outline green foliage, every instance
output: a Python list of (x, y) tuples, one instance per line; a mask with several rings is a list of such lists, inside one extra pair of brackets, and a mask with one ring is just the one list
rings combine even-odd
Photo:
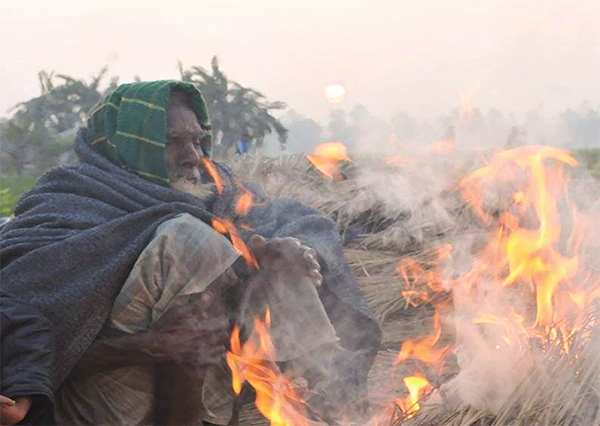
[(17, 202), (21, 195), (34, 186), (35, 183), (40, 176), (37, 172), (32, 174), (12, 175), (3, 176), (2, 179), (0, 189), (0, 217), (11, 216)]
[[(40, 95), (15, 106), (13, 117), (0, 121), (0, 170), (3, 175), (10, 173), (22, 174), (28, 171), (43, 171), (57, 165), (68, 163), (74, 158), (72, 142), (76, 129), (85, 124), (86, 115), (105, 94), (118, 86), (118, 78), (113, 77), (105, 90), (100, 88), (108, 71), (105, 67), (88, 80), (75, 78), (64, 74), (57, 74), (41, 71), (38, 75), (40, 86)], [(274, 132), (278, 135), (281, 147), (285, 146), (288, 131), (279, 120), (271, 114), (275, 111), (285, 109), (285, 104), (281, 102), (269, 102), (260, 92), (243, 86), (227, 78), (220, 68), (216, 57), (213, 57), (210, 71), (200, 67), (193, 67), (187, 70), (180, 69), (182, 79), (194, 83), (202, 92), (206, 98), (211, 116), (217, 156), (224, 157), (231, 151), (243, 133), (249, 133), (255, 147), (261, 147), (267, 134)]]
[(211, 119), (216, 156), (223, 157), (232, 152), (237, 142), (244, 133), (249, 134), (255, 147), (262, 147), (266, 135), (276, 132), (283, 150), (287, 141), (288, 131), (281, 121), (272, 115), (274, 111), (286, 109), (286, 105), (282, 102), (269, 102), (262, 93), (250, 88), (245, 87), (227, 77), (220, 68), (217, 57), (213, 57), (210, 71), (196, 65), (185, 71), (180, 62), (179, 69), (182, 80), (193, 83), (202, 93), (207, 103)]
[(587, 148), (585, 149), (578, 149), (573, 151), (573, 155), (578, 159), (582, 168), (589, 170), (592, 176), (597, 179), (600, 179), (600, 148)]
[[(82, 79), (78, 79), (62, 74), (56, 75), (42, 71), (38, 75), (41, 91), (41, 95), (17, 105), (15, 118), (19, 119), (24, 117), (31, 121), (39, 132), (49, 132), (57, 134), (76, 128), (85, 123), (86, 113), (102, 98), (103, 93), (100, 89), (100, 85), (107, 72), (107, 68), (103, 68), (96, 76), (92, 76), (89, 83)], [(115, 88), (119, 81), (113, 78), (108, 90)]]
[[(51, 167), (68, 162), (74, 157), (72, 150), (72, 142), (75, 130), (85, 122), (87, 113), (102, 97), (104, 92), (99, 89), (108, 69), (104, 68), (96, 76), (92, 76), (89, 83), (82, 79), (78, 79), (62, 74), (56, 75), (42, 71), (38, 74), (41, 95), (15, 106), (13, 117), (0, 123), (0, 133), (2, 140), (0, 155), (0, 165), (3, 173), (22, 173), (29, 169), (43, 171)], [(111, 90), (117, 86), (118, 80), (113, 77), (107, 90)]]
[(0, 217), (4, 217), (11, 216), (15, 205), (18, 199), (18, 197), (11, 193), (10, 193), (8, 189), (0, 189)]

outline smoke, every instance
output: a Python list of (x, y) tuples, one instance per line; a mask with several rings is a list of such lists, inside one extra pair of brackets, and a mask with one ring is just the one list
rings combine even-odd
[[(557, 350), (552, 346), (569, 345), (581, 335), (576, 326), (577, 316), (594, 312), (597, 296), (588, 297), (585, 307), (562, 318), (555, 325), (535, 328), (536, 316), (536, 289), (523, 285), (507, 285), (501, 281), (508, 274), (509, 262), (494, 259), (500, 252), (492, 253), (487, 249), (501, 227), (499, 218), (508, 213), (517, 216), (526, 232), (538, 230), (541, 218), (534, 208), (522, 209), (514, 199), (514, 194), (529, 189), (534, 171), (528, 170), (511, 177), (508, 170), (499, 170), (499, 179), (488, 182), (477, 200), (481, 210), (492, 216), (488, 223), (466, 204), (461, 194), (460, 181), (471, 172), (483, 165), (481, 159), (464, 153), (441, 155), (413, 150), (399, 167), (387, 167), (363, 160), (356, 175), (360, 189), (345, 212), (352, 217), (360, 217), (365, 211), (374, 210), (394, 222), (384, 230), (364, 237), (361, 242), (371, 249), (395, 250), (401, 254), (447, 243), (452, 246), (451, 258), (439, 267), (445, 291), (452, 294), (452, 308), (443, 312), (444, 327), (452, 329), (455, 345), (453, 350), (458, 368), (455, 377), (442, 385), (429, 400), (429, 404), (440, 404), (450, 410), (464, 406), (499, 414), (519, 390), (536, 394), (535, 387), (522, 385), (534, 368), (550, 377), (555, 366), (554, 361), (563, 357), (565, 353), (549, 360), (548, 351)], [(548, 193), (556, 197), (557, 216), (561, 223), (551, 224), (562, 231), (555, 245), (563, 261), (573, 258), (579, 259), (579, 272), (572, 280), (566, 277), (558, 283), (559, 290), (553, 303), (557, 312), (561, 309), (562, 297), (570, 291), (590, 292), (598, 283), (599, 262), (597, 255), (599, 249), (600, 185), (584, 171), (577, 170), (577, 177), (564, 185), (557, 181), (561, 176), (555, 163), (546, 164)], [(557, 338), (558, 329), (569, 321), (574, 332)], [(536, 148), (520, 148), (523, 153), (535, 155)], [(575, 239), (582, 239), (580, 247), (573, 243)], [(569, 375), (573, 387), (578, 380)]]
[[(347, 109), (333, 110), (327, 122), (319, 123), (308, 117), (304, 117), (292, 110), (282, 121), (290, 130), (286, 154), (311, 153), (318, 144), (331, 141), (343, 142), (353, 154), (397, 155), (403, 152), (425, 150), (432, 144), (446, 136), (448, 130), (451, 126), (455, 134), (457, 151), (496, 150), (535, 144), (569, 148), (596, 148), (600, 139), (600, 107), (584, 102), (578, 108), (550, 114), (541, 107), (521, 115), (496, 109), (483, 110), (473, 107), (468, 114), (456, 109), (427, 118), (417, 119), (408, 112), (394, 112), (388, 117), (379, 117), (371, 113), (365, 106), (360, 105)], [(274, 135), (266, 138), (264, 153), (268, 155), (280, 155), (279, 143)]]
[[(448, 226), (448, 218), (456, 219), (447, 235), (448, 241), (453, 247), (451, 260), (444, 265), (443, 272), (445, 289), (453, 294), (453, 309), (445, 320), (454, 327), (456, 344), (455, 349), (459, 372), (455, 378), (442, 386), (436, 398), (441, 398), (448, 407), (455, 408), (464, 405), (487, 411), (499, 413), (535, 364), (546, 366), (549, 372), (553, 366), (547, 363), (546, 353), (550, 345), (565, 345), (575, 334), (556, 339), (556, 328), (570, 321), (574, 331), (577, 319), (567, 316), (557, 320), (557, 325), (536, 328), (540, 335), (532, 335), (531, 325), (536, 321), (535, 289), (514, 285), (508, 286), (500, 280), (508, 274), (509, 263), (493, 257), (502, 256), (501, 249), (492, 253), (482, 247), (494, 240), (494, 233), (501, 229), (498, 224), (502, 215), (515, 210), (514, 192), (528, 189), (527, 176), (510, 176), (510, 170), (499, 170), (500, 179), (488, 183), (477, 201), (483, 211), (492, 215), (490, 224), (470, 218), (470, 226), (451, 213), (444, 215), (444, 225)], [(552, 208), (556, 207), (560, 223), (551, 223), (552, 228), (563, 230), (555, 245), (561, 251), (553, 261), (568, 263), (567, 257), (579, 259), (579, 272), (571, 281), (566, 275), (558, 284), (560, 290), (567, 292), (566, 288), (590, 292), (598, 283), (598, 258), (592, 259), (589, 254), (598, 248), (598, 182), (581, 177), (564, 187), (556, 181), (560, 176), (552, 166), (547, 166), (545, 178), (549, 194), (556, 196), (556, 206), (552, 205), (552, 200), (543, 202), (543, 208), (551, 210), (542, 213), (552, 216)], [(535, 214), (529, 209), (521, 215), (521, 224), (529, 234), (542, 226), (540, 212)], [(582, 307), (574, 315), (593, 312), (596, 301), (591, 296), (586, 302), (590, 306)], [(424, 190), (433, 197), (444, 184), (437, 182)], [(452, 186), (453, 182), (449, 180), (441, 167), (436, 176)], [(560, 308), (561, 302), (558, 291), (553, 302), (557, 313)], [(577, 251), (573, 240), (582, 238), (582, 246)], [(544, 270), (532, 277), (540, 281), (544, 280)], [(498, 277), (495, 262), (499, 262), (503, 275)], [(433, 214), (430, 219), (436, 222), (440, 216)], [(417, 205), (423, 199), (418, 194)], [(522, 240), (520, 244), (526, 245), (528, 241)], [(529, 255), (525, 250), (521, 257)], [(403, 191), (403, 196), (412, 193)], [(571, 212), (574, 207), (579, 213)]]
[[(515, 200), (515, 193), (527, 190), (530, 173), (517, 173), (510, 179), (508, 169), (498, 173), (502, 179), (489, 182), (478, 198), (481, 210), (490, 216), (486, 221), (464, 200), (461, 183), (465, 177), (492, 161), (493, 151), (480, 155), (463, 151), (436, 153), (424, 147), (405, 148), (393, 161), (386, 157), (390, 151), (377, 155), (351, 155), (351, 162), (340, 165), (346, 180), (330, 180), (321, 175), (303, 158), (246, 158), (236, 164), (237, 175), (260, 184), (271, 197), (292, 197), (318, 209), (336, 220), (349, 244), (349, 259), (377, 316), (381, 319), (386, 343), (406, 337), (409, 311), (397, 307), (409, 304), (399, 296), (409, 285), (396, 275), (394, 279), (373, 274), (389, 274), (390, 259), (395, 259), (392, 269), (403, 259), (414, 256), (418, 262), (428, 250), (448, 245), (452, 246), (450, 257), (434, 265), (432, 270), (423, 262), (424, 273), (434, 272), (439, 275), (445, 292), (451, 295), (452, 305), (440, 307), (442, 315), (442, 339), (437, 348), (453, 341), (453, 347), (440, 376), (425, 365), (421, 370), (436, 387), (443, 383), (425, 403), (424, 415), (434, 404), (449, 412), (464, 405), (500, 415), (511, 404), (525, 407), (528, 403), (517, 400), (516, 395), (533, 400), (541, 395), (532, 371), (548, 379), (557, 368), (555, 362), (568, 359), (563, 350), (549, 339), (550, 329), (533, 336), (530, 330), (536, 319), (536, 298), (533, 289), (525, 285), (503, 285), (497, 280), (507, 272), (501, 267), (491, 268), (492, 256), (485, 249), (498, 233), (499, 220), (504, 213), (519, 214), (523, 228), (534, 231), (540, 227), (534, 208), (523, 209)], [(575, 175), (567, 184), (561, 185), (553, 178), (547, 178), (549, 193), (556, 195), (558, 214), (562, 231), (556, 245), (561, 255), (568, 258), (579, 252), (580, 273), (571, 280), (570, 286), (591, 291), (598, 283), (600, 239), (600, 184), (584, 170), (566, 167), (565, 174)], [(408, 366), (396, 371), (390, 364), (383, 368), (390, 352), (382, 352), (373, 370), (377, 378), (373, 389), (378, 401), (383, 401), (382, 393), (387, 392), (387, 402), (406, 394), (399, 371), (406, 375)], [(564, 366), (564, 375), (554, 378), (568, 389), (580, 389), (581, 385), (572, 367)], [(583, 242), (577, 251), (573, 249), (570, 237), (574, 230), (582, 226), (587, 230), (582, 234)], [(421, 337), (431, 334), (431, 320), (409, 325), (419, 331)], [(547, 162), (548, 171), (555, 170), (556, 160)], [(386, 348), (398, 351), (399, 346), (386, 344)], [(572, 206), (578, 207), (579, 215), (571, 213)], [(581, 336), (579, 332), (571, 336), (573, 342)], [(460, 128), (456, 128), (456, 140), (460, 137)], [(355, 256), (370, 260), (372, 266)], [(374, 415), (381, 414), (375, 405)], [(525, 327), (531, 336), (523, 333)]]

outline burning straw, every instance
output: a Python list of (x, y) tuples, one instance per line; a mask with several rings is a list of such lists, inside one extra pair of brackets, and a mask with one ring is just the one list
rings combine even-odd
[[(586, 221), (569, 192), (568, 170), (577, 164), (567, 152), (547, 147), (524, 147), (495, 155), (473, 172), (476, 156), (424, 157), (393, 163), (372, 158), (354, 159), (356, 169), (342, 181), (324, 178), (306, 158), (247, 158), (235, 164), (238, 174), (260, 184), (271, 197), (291, 196), (314, 207), (336, 220), (346, 236), (346, 257), (384, 331), (384, 344), (369, 377), (374, 415), (372, 426), (407, 425), (526, 425), (534, 424), (599, 425), (600, 344), (596, 311), (597, 299), (600, 295), (597, 250), (598, 229), (585, 229), (585, 223), (597, 227), (597, 218), (592, 213)], [(575, 183), (581, 194), (598, 192), (598, 182), (579, 181)], [(596, 199), (586, 206), (599, 205)]]
[(597, 312), (588, 317), (589, 323), (575, 334), (571, 353), (565, 354), (559, 346), (555, 346), (545, 353), (538, 355), (524, 373), (517, 386), (495, 413), (466, 406), (462, 406), (450, 409), (444, 404), (426, 407), (418, 417), (410, 421), (397, 420), (395, 425), (426, 426), (432, 425), (455, 426), (468, 426), (472, 425), (491, 426), (511, 425), (518, 426), (541, 425), (561, 425), (570, 426), (596, 425), (600, 424), (600, 393), (598, 389), (600, 377), (600, 335), (595, 328), (591, 337), (592, 329), (597, 327)]

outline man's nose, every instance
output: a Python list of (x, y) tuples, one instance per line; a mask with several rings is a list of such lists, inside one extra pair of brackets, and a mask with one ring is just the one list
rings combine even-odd
[(187, 168), (194, 168), (200, 166), (201, 160), (201, 156), (195, 148), (192, 142), (185, 145), (182, 156), (180, 158), (180, 166)]

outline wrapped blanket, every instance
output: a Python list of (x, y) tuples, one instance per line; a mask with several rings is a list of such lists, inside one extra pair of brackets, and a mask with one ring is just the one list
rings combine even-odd
[[(166, 186), (158, 185), (112, 163), (92, 148), (86, 137), (86, 129), (81, 129), (77, 136), (74, 147), (79, 158), (79, 164), (50, 170), (42, 177), (34, 188), (23, 196), (15, 210), (15, 218), (1, 228), (0, 257), (1, 264), (0, 277), (3, 288), (16, 294), (41, 312), (53, 325), (56, 353), (53, 373), (55, 386), (59, 386), (94, 340), (108, 317), (112, 304), (138, 257), (160, 224), (180, 213), (186, 212), (208, 223), (215, 217), (230, 217), (236, 190), (231, 173), (223, 165), (217, 168), (225, 183), (224, 193), (204, 201)], [(381, 338), (379, 327), (371, 315), (343, 256), (339, 236), (334, 223), (314, 210), (294, 201), (283, 199), (256, 204), (244, 218), (245, 227), (254, 231), (241, 232), (245, 238), (256, 232), (268, 238), (293, 236), (316, 249), (322, 262), (324, 280), (320, 296), (344, 347), (363, 354), (355, 365), (355, 380), (363, 383)], [(256, 191), (256, 200), (262, 196)]]

